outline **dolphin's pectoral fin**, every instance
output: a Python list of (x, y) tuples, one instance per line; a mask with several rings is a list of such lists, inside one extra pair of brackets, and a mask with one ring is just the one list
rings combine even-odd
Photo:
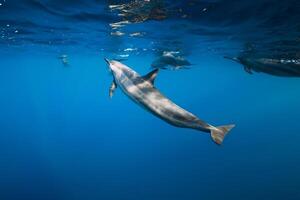
[(250, 67), (248, 66), (244, 66), (244, 69), (247, 73), (252, 74), (253, 74)]
[(233, 60), (234, 61), (240, 63), (240, 59), (237, 57), (224, 56), (225, 59)]
[(115, 81), (113, 81), (109, 89), (109, 97), (112, 98), (114, 92), (117, 87), (117, 83), (116, 85)]
[(150, 83), (154, 84), (155, 78), (156, 78), (159, 71), (159, 69), (156, 69), (150, 72), (144, 76), (143, 75), (143, 79), (145, 79), (145, 80), (150, 82)]

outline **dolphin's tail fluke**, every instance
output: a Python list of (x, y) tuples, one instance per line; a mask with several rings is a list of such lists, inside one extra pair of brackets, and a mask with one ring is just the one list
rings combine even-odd
[(226, 126), (212, 127), (211, 130), (211, 136), (213, 140), (216, 144), (221, 145), (224, 139), (224, 138), (231, 129), (235, 127), (235, 125), (224, 125)]

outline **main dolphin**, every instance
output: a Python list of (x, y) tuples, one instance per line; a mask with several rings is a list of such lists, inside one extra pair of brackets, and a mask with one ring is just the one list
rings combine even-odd
[(105, 59), (108, 64), (114, 79), (109, 90), (109, 96), (112, 97), (115, 89), (119, 86), (127, 96), (147, 110), (158, 117), (170, 124), (178, 127), (195, 129), (201, 131), (209, 133), (215, 143), (220, 144), (222, 143), (225, 136), (235, 125), (218, 126), (218, 127), (213, 126), (201, 120), (191, 113), (185, 110), (177, 105), (167, 98), (157, 90), (154, 86), (154, 82), (156, 77), (159, 70), (157, 68), (144, 76), (141, 76), (136, 72), (127, 66), (117, 61)]

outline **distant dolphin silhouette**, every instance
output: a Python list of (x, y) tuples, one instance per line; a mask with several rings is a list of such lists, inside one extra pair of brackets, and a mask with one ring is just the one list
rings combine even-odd
[(66, 54), (64, 54), (58, 57), (61, 61), (64, 66), (69, 66), (68, 57)]
[(112, 97), (115, 89), (119, 86), (125, 94), (135, 102), (153, 114), (172, 125), (179, 127), (195, 129), (201, 131), (210, 133), (212, 138), (215, 143), (220, 144), (222, 143), (225, 136), (235, 125), (229, 125), (216, 127), (209, 124), (201, 120), (191, 113), (185, 110), (174, 103), (168, 99), (155, 88), (153, 84), (159, 70), (156, 69), (144, 76), (141, 76), (136, 72), (130, 68), (123, 64), (117, 61), (105, 59), (114, 78), (114, 79), (109, 90), (109, 96)]
[(180, 56), (174, 54), (178, 53), (176, 52), (163, 52), (163, 55), (159, 57), (155, 60), (152, 62), (151, 67), (153, 68), (168, 69), (168, 66), (172, 67), (170, 68), (175, 70), (182, 69), (189, 69), (188, 65), (189, 66), (191, 66), (191, 63), (187, 60)]
[(287, 77), (300, 77), (300, 60), (294, 59), (285, 59), (263, 58), (253, 58), (245, 56), (233, 57), (224, 56), (224, 58), (232, 60), (239, 63), (243, 65), (246, 72), (252, 74), (253, 74), (253, 71), (257, 72), (261, 72), (276, 76)]

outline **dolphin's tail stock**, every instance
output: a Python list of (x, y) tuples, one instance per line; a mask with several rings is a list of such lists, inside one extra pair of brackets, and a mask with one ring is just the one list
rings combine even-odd
[(211, 130), (211, 136), (213, 140), (216, 144), (221, 145), (224, 139), (224, 138), (231, 129), (235, 127), (235, 125), (224, 125), (226, 126), (213, 127), (209, 130)]

